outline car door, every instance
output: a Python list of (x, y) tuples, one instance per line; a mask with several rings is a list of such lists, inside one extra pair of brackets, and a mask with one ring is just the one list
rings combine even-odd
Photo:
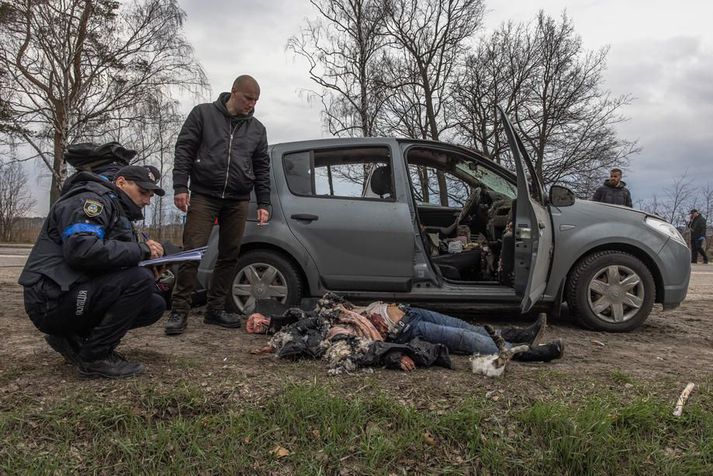
[(357, 144), (287, 151), (279, 154), (285, 178), (284, 189), (280, 192), (282, 209), (290, 230), (312, 257), (318, 269), (320, 278), (327, 289), (349, 291), (409, 291), (412, 279), (415, 239), (409, 208), (395, 179), (391, 145), (365, 145)]
[(501, 118), (509, 143), (517, 173), (517, 204), (514, 224), (515, 250), (514, 289), (522, 297), (521, 308), (522, 313), (529, 311), (536, 302), (540, 300), (546, 288), (553, 244), (552, 221), (545, 203), (544, 187), (535, 172), (526, 149), (517, 135), (503, 110), (499, 108)]

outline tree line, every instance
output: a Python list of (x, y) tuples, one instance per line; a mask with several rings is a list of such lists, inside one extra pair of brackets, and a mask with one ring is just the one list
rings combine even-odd
[(612, 166), (625, 167), (630, 156), (638, 150), (635, 142), (618, 137), (614, 126), (625, 119), (620, 110), (632, 100), (628, 95), (614, 96), (602, 85), (608, 48), (587, 51), (567, 14), (555, 18), (540, 11), (531, 21), (522, 23), (506, 22), (487, 35), (483, 33), (484, 0), (310, 0), (319, 15), (288, 41), (288, 48), (308, 61), (310, 78), (320, 87), (312, 93), (322, 101), (325, 128), (337, 136), (398, 136), (454, 142), (477, 149), (499, 163), (508, 164), (507, 142), (495, 108), (500, 105), (508, 112), (532, 157), (536, 171), (545, 184), (564, 183), (582, 197), (589, 197)]
[[(638, 148), (636, 142), (617, 136), (616, 125), (626, 119), (621, 111), (632, 97), (612, 95), (603, 84), (608, 48), (587, 50), (566, 13), (553, 17), (541, 11), (528, 22), (507, 22), (485, 34), (483, 0), (309, 0), (318, 14), (288, 41), (288, 49), (308, 60), (308, 74), (317, 87), (312, 93), (322, 102), (325, 129), (335, 136), (396, 136), (446, 141), (477, 149), (498, 163), (512, 165), (496, 106), (504, 107), (532, 156), (536, 171), (545, 184), (563, 183), (588, 199), (612, 166), (625, 167)], [(50, 179), (50, 205), (57, 199), (68, 171), (62, 154), (71, 143), (118, 141), (139, 151), (137, 161), (154, 165), (170, 180), (174, 142), (183, 120), (177, 98), (182, 94), (202, 95), (208, 87), (206, 77), (183, 31), (185, 14), (176, 0), (0, 0), (0, 233), (5, 240), (13, 218), (25, 214), (33, 205), (21, 161), (39, 160)], [(637, 204), (675, 223), (695, 199), (687, 180), (683, 177), (652, 199)], [(147, 213), (149, 221), (161, 228), (171, 208), (159, 197)], [(441, 203), (448, 203), (445, 177), (438, 176)], [(706, 204), (697, 204), (701, 210), (711, 212), (712, 190), (703, 190)]]
[[(201, 94), (207, 87), (206, 77), (183, 33), (185, 14), (176, 0), (136, 0), (125, 2), (110, 0), (0, 0), (0, 142), (4, 171), (11, 171), (26, 182), (26, 174), (16, 163), (39, 159), (50, 178), (50, 205), (56, 201), (68, 172), (63, 156), (67, 146), (74, 143), (119, 141), (126, 146), (138, 150), (137, 161), (157, 166), (164, 177), (170, 175), (175, 139), (183, 119), (179, 112), (177, 96), (186, 93)], [(160, 197), (149, 212), (153, 223), (161, 224), (167, 213)], [(28, 203), (19, 196), (15, 195), (14, 203)]]

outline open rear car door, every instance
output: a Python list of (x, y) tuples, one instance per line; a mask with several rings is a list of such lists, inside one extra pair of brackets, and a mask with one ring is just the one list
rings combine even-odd
[(517, 202), (514, 214), (514, 231), (515, 245), (514, 288), (518, 296), (522, 296), (521, 311), (524, 313), (530, 310), (541, 298), (546, 287), (553, 243), (552, 221), (545, 202), (544, 187), (537, 175), (525, 148), (502, 108), (498, 108), (509, 143), (517, 174)]

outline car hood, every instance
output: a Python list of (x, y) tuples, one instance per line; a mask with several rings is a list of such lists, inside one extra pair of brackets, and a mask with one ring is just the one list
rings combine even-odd
[(577, 214), (582, 214), (595, 215), (605, 219), (631, 219), (640, 220), (647, 216), (653, 216), (660, 219), (663, 219), (644, 211), (620, 205), (615, 205), (587, 200), (577, 199), (572, 206), (558, 208), (564, 216), (572, 213)]

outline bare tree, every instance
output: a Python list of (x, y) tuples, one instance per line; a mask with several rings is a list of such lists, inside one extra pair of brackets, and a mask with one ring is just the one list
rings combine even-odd
[(13, 241), (14, 237), (14, 227), (18, 218), (25, 216), (34, 207), (35, 203), (30, 194), (28, 184), (28, 179), (21, 163), (11, 160), (6, 162), (0, 162), (0, 241), (7, 242)]
[[(630, 102), (629, 96), (612, 97), (607, 91), (602, 90), (602, 75), (606, 65), (607, 47), (592, 52), (585, 50), (571, 20), (563, 13), (559, 22), (540, 11), (535, 22), (533, 44), (536, 49), (536, 66), (521, 90), (524, 97), (515, 110), (518, 128), (525, 142), (530, 146), (536, 172), (545, 183), (562, 181), (577, 189), (583, 175), (587, 178), (584, 182), (595, 183), (585, 173), (598, 173), (614, 166), (625, 166), (629, 155), (636, 151), (636, 144), (617, 138), (613, 126), (625, 119), (619, 114), (620, 108)], [(590, 195), (593, 190), (574, 190), (584, 195)]]
[(446, 112), (450, 90), (456, 66), (466, 50), (466, 42), (480, 27), (484, 9), (483, 0), (389, 0), (386, 12), (387, 26), (391, 48), (390, 72), (388, 79), (392, 86), (389, 96), (390, 113), (398, 118), (395, 123), (405, 124), (406, 128), (397, 132), (410, 132), (408, 124), (419, 124), (422, 134), (419, 138), (438, 140), (443, 132), (453, 126)]
[[(168, 96), (156, 94), (135, 107), (136, 120), (132, 122), (128, 128), (122, 130), (123, 135), (116, 135), (114, 139), (135, 149), (139, 152), (135, 160), (140, 164), (156, 166), (161, 175), (160, 184), (164, 190), (171, 187), (171, 173), (173, 166), (173, 152), (177, 136), (184, 118), (180, 111), (177, 101)], [(165, 197), (156, 196), (145, 213), (148, 223), (159, 231), (156, 239), (162, 239), (163, 224), (166, 224), (167, 216)]]
[[(84, 138), (86, 134), (99, 135), (133, 119), (130, 109), (155, 91), (173, 87), (200, 89), (205, 87), (206, 78), (182, 32), (185, 15), (175, 0), (138, 0), (122, 3), (111, 0), (18, 0), (11, 2), (2, 1), (0, 28), (0, 70), (7, 70), (6, 84), (14, 96), (8, 103), (11, 119), (23, 138), (43, 161), (52, 175), (50, 203), (56, 201), (66, 174), (63, 152), (69, 143)], [(51, 152), (44, 146), (50, 143)]]
[[(386, 12), (386, 26), (390, 43), (390, 59), (383, 64), (388, 68), (385, 76), (391, 87), (387, 96), (385, 122), (388, 127), (386, 133), (424, 139), (439, 140), (443, 132), (454, 126), (449, 109), (452, 85), (456, 68), (466, 49), (466, 42), (480, 28), (484, 10), (483, 0), (389, 0)], [(448, 193), (444, 175), (440, 171), (437, 175), (441, 205), (448, 206)], [(422, 184), (428, 183), (425, 170), (421, 170)], [(421, 192), (426, 198), (430, 191), (423, 184)]]
[(330, 133), (339, 136), (374, 136), (375, 125), (384, 97), (383, 82), (379, 81), (380, 70), (379, 60), (385, 40), (384, 29), (384, 0), (309, 0), (321, 16), (317, 19), (308, 22), (299, 35), (290, 38), (287, 47), (308, 61), (310, 78), (323, 89), (317, 94), (323, 103), (325, 124)]
[(696, 206), (708, 221), (709, 220), (713, 211), (713, 184), (707, 183), (704, 187), (700, 189), (701, 197), (701, 204)]
[(685, 225), (687, 213), (693, 206), (693, 200), (696, 194), (696, 188), (691, 186), (691, 182), (687, 171), (681, 175), (673, 179), (670, 186), (663, 188), (663, 217), (672, 224), (678, 226)]
[(501, 130), (494, 108), (499, 104), (505, 107), (529, 150), (537, 173), (545, 183), (564, 182), (581, 196), (591, 196), (605, 170), (614, 166), (625, 167), (630, 155), (637, 151), (636, 144), (617, 137), (614, 126), (625, 119), (619, 112), (631, 99), (627, 96), (614, 97), (602, 87), (607, 48), (591, 51), (585, 50), (571, 20), (564, 13), (559, 21), (540, 12), (532, 23), (518, 25), (506, 24), (489, 37), (483, 38), (468, 61), (456, 88), (457, 112), (461, 139), (492, 156), (497, 161), (507, 160)]
[(518, 101), (523, 84), (532, 72), (535, 62), (532, 57), (536, 53), (524, 24), (506, 23), (488, 37), (482, 39), (467, 57), (464, 65), (457, 78), (453, 93), (456, 105), (454, 115), (457, 121), (457, 136), (464, 144), (480, 151), (500, 164), (502, 155), (508, 148), (502, 126), (499, 122), (498, 106), (503, 106), (508, 112), (519, 107)]

